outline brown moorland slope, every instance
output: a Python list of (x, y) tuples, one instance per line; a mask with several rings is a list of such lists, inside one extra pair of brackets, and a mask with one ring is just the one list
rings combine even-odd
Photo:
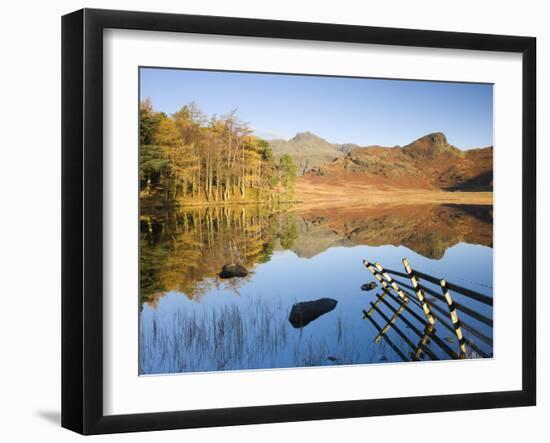
[(460, 191), (492, 191), (493, 179), (493, 147), (482, 148), (463, 151), (449, 144), (443, 133), (431, 133), (403, 147), (391, 147), (373, 146), (353, 148), (347, 154), (321, 166), (312, 169), (299, 179), (298, 187), (302, 181), (311, 185), (330, 185), (334, 186), (356, 184), (368, 185), (381, 189), (414, 189)]

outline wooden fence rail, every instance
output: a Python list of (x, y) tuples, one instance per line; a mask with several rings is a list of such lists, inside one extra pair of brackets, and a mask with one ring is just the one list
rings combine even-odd
[[(493, 298), (468, 288), (449, 282), (447, 282), (448, 288), (452, 291), (463, 295), (487, 305), (493, 306)], [(440, 284), (440, 279), (417, 270), (414, 270), (416, 276), (432, 283), (439, 286)], [(408, 274), (386, 268), (386, 272), (398, 276), (408, 278)]]
[[(390, 330), (394, 330), (402, 341), (412, 350), (411, 359), (418, 360), (424, 354), (434, 361), (439, 358), (427, 345), (432, 342), (451, 358), (466, 358), (468, 348), (482, 357), (491, 357), (492, 351), (488, 353), (472, 342), (472, 337), (479, 340), (492, 348), (494, 340), (468, 321), (464, 322), (460, 317), (460, 313), (480, 323), (486, 327), (493, 328), (493, 319), (466, 305), (464, 300), (458, 302), (454, 300), (452, 294), (458, 294), (487, 306), (494, 306), (492, 297), (425, 273), (412, 268), (407, 259), (403, 259), (404, 272), (384, 268), (380, 263), (364, 260), (363, 264), (381, 284), (383, 292), (377, 295), (369, 310), (363, 311), (365, 319), (369, 319), (376, 327), (378, 334), (375, 339), (376, 343), (383, 338), (387, 343), (389, 339), (393, 350), (395, 344), (386, 336)], [(459, 352), (453, 351), (448, 344), (436, 335), (436, 325), (440, 325), (455, 335), (458, 343)], [(398, 326), (396, 321), (399, 320), (420, 339), (416, 346)], [(377, 314), (387, 323), (382, 327), (375, 323), (372, 316)], [(408, 319), (407, 315), (424, 325), (424, 333)], [(421, 309), (424, 317), (420, 316), (408, 305), (409, 301), (416, 307)], [(391, 319), (380, 308), (381, 303), (392, 313)], [(427, 286), (425, 281), (437, 286), (440, 292), (431, 287)], [(470, 334), (470, 339), (464, 335), (463, 330)], [(437, 305), (438, 301), (442, 303), (444, 307)], [(426, 294), (431, 295), (432, 299), (427, 298)], [(390, 301), (394, 302), (398, 306), (393, 306)], [(397, 354), (402, 358), (403, 352)]]
[[(492, 319), (483, 315), (478, 312), (471, 309), (461, 303), (454, 301), (455, 305), (459, 311), (461, 311), (482, 323), (486, 324), (488, 326), (492, 327)], [(442, 302), (446, 303), (445, 298), (440, 294), (436, 292), (432, 289), (419, 284), (419, 287), (426, 293), (430, 295), (436, 299)], [(404, 282), (395, 278), (394, 281), (403, 287), (408, 288), (406, 289), (415, 290), (411, 286)], [(427, 299), (427, 303), (432, 306), (434, 305)], [(447, 287), (450, 288), (447, 283)]]
[[(384, 333), (383, 338), (393, 351), (400, 357), (402, 361), (409, 361), (409, 360), (396, 344), (386, 335)], [(365, 318), (370, 321), (378, 332), (382, 332), (382, 329), (376, 321), (370, 316), (366, 316)]]

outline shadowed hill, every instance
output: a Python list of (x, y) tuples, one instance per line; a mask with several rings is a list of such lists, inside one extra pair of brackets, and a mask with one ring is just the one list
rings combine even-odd
[(298, 134), (288, 141), (282, 140), (272, 140), (269, 143), (273, 150), (276, 158), (280, 158), (281, 156), (286, 154), (291, 156), (294, 160), (298, 168), (298, 173), (301, 175), (325, 163), (344, 156), (344, 153), (339, 149), (341, 145), (335, 145), (330, 143), (324, 139), (310, 132), (303, 132)]

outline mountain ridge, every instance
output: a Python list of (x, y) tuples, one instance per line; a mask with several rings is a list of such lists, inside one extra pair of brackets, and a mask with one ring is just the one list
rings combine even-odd
[(286, 154), (292, 156), (298, 167), (300, 180), (325, 182), (349, 180), (401, 188), (439, 189), (454, 191), (491, 191), (493, 186), (493, 147), (476, 148), (464, 151), (450, 144), (443, 132), (435, 132), (422, 136), (402, 147), (397, 145), (390, 147), (377, 145), (363, 146), (350, 143), (334, 144), (308, 131), (297, 134), (288, 141), (280, 140), (269, 142), (277, 159)]

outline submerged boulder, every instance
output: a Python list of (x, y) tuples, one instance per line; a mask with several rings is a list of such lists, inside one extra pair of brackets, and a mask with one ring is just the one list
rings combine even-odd
[(361, 290), (364, 291), (369, 291), (375, 289), (377, 286), (376, 282), (372, 281), (373, 282), (366, 283), (361, 286)]
[(248, 270), (243, 266), (239, 264), (225, 264), (219, 274), (219, 278), (225, 279), (237, 277), (244, 277), (248, 275)]
[(293, 305), (289, 317), (289, 321), (294, 328), (301, 328), (305, 326), (322, 315), (331, 311), (336, 307), (337, 301), (329, 298), (323, 298), (313, 301), (300, 302)]

